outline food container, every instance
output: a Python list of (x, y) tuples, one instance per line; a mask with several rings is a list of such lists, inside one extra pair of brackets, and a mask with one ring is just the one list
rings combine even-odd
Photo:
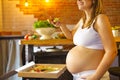
[[(66, 68), (65, 64), (36, 64), (23, 70), (18, 73), (19, 78), (20, 77), (24, 77), (25, 79), (25, 77), (30, 78), (57, 78), (63, 73), (65, 73), (63, 72), (67, 69)], [(39, 71), (35, 71), (38, 69), (36, 68), (40, 68), (41, 71), (37, 70)]]
[(115, 26), (113, 27), (112, 28), (112, 32), (114, 37), (116, 37), (120, 36), (120, 26)]
[(119, 30), (112, 30), (113, 35), (114, 37), (118, 37), (119, 35)]

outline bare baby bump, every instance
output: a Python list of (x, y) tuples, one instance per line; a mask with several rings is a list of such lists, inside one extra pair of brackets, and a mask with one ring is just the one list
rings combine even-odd
[(80, 46), (77, 46), (73, 48), (68, 52), (68, 54), (66, 58), (66, 65), (68, 70), (72, 73), (76, 73), (84, 70), (95, 69), (96, 69), (101, 60), (103, 56), (103, 51), (97, 50), (93, 50), (85, 48)]

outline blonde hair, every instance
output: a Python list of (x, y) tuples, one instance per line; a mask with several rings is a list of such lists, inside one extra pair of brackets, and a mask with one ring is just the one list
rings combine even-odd
[(95, 0), (95, 3), (93, 4), (94, 6), (94, 11), (95, 9), (94, 14), (94, 16), (96, 16), (100, 14), (104, 13), (103, 8), (103, 4), (102, 0)]
[[(93, 6), (94, 9), (93, 14), (91, 18), (87, 24), (84, 26), (90, 26), (95, 18), (96, 18), (97, 15), (102, 14), (104, 13), (103, 9), (103, 5), (102, 0), (92, 0), (94, 1)], [(85, 14), (83, 17), (84, 21), (85, 19)]]

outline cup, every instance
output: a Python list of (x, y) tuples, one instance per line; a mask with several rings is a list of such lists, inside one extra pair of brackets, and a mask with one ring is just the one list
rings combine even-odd
[(113, 35), (114, 37), (118, 37), (119, 35), (119, 30), (112, 30)]

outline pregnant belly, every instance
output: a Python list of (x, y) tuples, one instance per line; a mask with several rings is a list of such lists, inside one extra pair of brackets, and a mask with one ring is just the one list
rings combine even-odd
[(103, 56), (103, 51), (95, 50), (93, 50), (85, 48), (79, 46), (75, 46), (77, 47), (72, 48), (69, 52), (66, 59), (66, 65), (68, 70), (72, 73), (77, 73), (81, 71), (93, 69), (96, 69), (101, 60)]

